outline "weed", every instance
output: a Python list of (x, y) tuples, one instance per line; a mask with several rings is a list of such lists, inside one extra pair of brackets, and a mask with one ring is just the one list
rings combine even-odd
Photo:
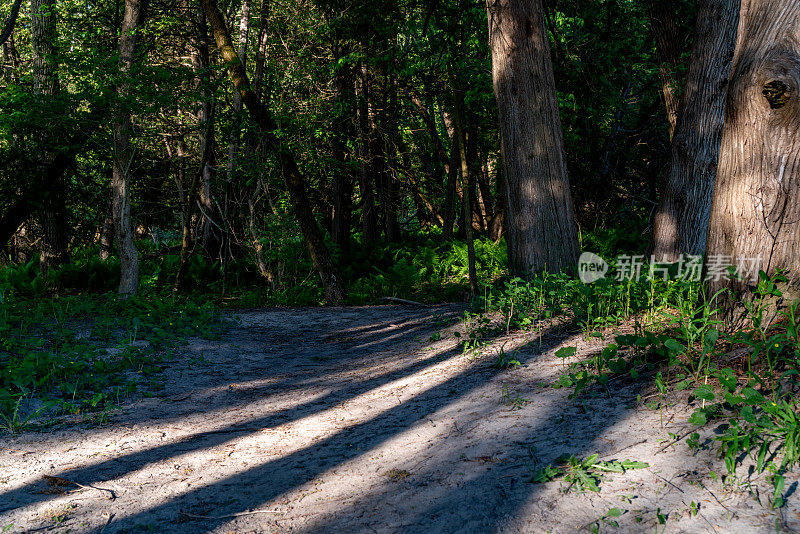
[(497, 359), (493, 365), (494, 368), (500, 370), (510, 369), (514, 369), (523, 365), (515, 358), (513, 353), (509, 356), (505, 351), (505, 345), (504, 345), (497, 349)]
[(24, 398), (20, 396), (17, 399), (9, 413), (0, 413), (0, 430), (4, 430), (12, 434), (15, 434), (28, 429), (36, 418), (43, 412), (53, 406), (53, 403), (46, 403), (35, 411), (25, 416), (20, 416), (20, 406)]
[(566, 493), (575, 487), (580, 491), (587, 491), (600, 492), (599, 485), (604, 475), (608, 473), (624, 473), (629, 470), (648, 468), (649, 464), (642, 462), (628, 460), (620, 461), (600, 461), (597, 453), (582, 460), (572, 455), (563, 455), (556, 460), (556, 466), (550, 465), (536, 471), (531, 478), (531, 482), (538, 483), (546, 482), (561, 477), (567, 482), (567, 487), (562, 490)]
[(590, 531), (595, 534), (600, 534), (602, 526), (610, 526), (615, 528), (619, 528), (619, 523), (615, 520), (623, 515), (624, 511), (618, 508), (612, 508), (590, 525)]
[(522, 397), (519, 393), (511, 390), (507, 384), (503, 384), (501, 394), (500, 403), (505, 406), (509, 407), (510, 411), (514, 411), (522, 408), (530, 402), (530, 400)]

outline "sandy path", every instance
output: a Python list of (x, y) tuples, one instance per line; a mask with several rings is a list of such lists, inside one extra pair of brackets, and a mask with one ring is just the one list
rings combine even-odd
[[(614, 382), (611, 397), (602, 392), (573, 404), (567, 390), (548, 387), (559, 377), (562, 363), (553, 353), (561, 345), (576, 345), (584, 358), (601, 345), (565, 328), (552, 328), (543, 333), (498, 338), (478, 359), (460, 355), (452, 333), (463, 325), (440, 326), (432, 315), (458, 317), (462, 310), (452, 306), (420, 309), (393, 307), (245, 311), (238, 313), (241, 323), (218, 342), (193, 341), (166, 371), (166, 387), (157, 397), (130, 403), (105, 426), (91, 428), (78, 425), (50, 432), (0, 437), (0, 528), (14, 524), (8, 531), (119, 532), (574, 532), (587, 529), (612, 508), (624, 509), (617, 528), (601, 524), (601, 531), (654, 532), (659, 512), (667, 518), (657, 532), (773, 532), (777, 521), (783, 532), (800, 528), (796, 475), (788, 476), (789, 504), (777, 513), (758, 505), (744, 488), (736, 491), (708, 478), (709, 470), (725, 471), (707, 450), (693, 455), (683, 442), (658, 454), (670, 432), (683, 433), (690, 410), (682, 398), (661, 413), (646, 407), (643, 385)], [(649, 462), (651, 468), (605, 477), (599, 494), (562, 493), (560, 481), (537, 485), (527, 482), (533, 469), (549, 463), (562, 453)], [(523, 367), (499, 372), (489, 366), (501, 345), (508, 352), (516, 348)], [(41, 478), (46, 475), (61, 477), (84, 486), (53, 487)], [(512, 407), (500, 402), (504, 389), (511, 398), (528, 399)], [(699, 513), (690, 514), (691, 502), (699, 503)]]

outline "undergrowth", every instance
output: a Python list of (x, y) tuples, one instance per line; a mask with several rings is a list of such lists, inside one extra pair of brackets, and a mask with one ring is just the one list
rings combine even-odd
[(21, 430), (41, 414), (53, 415), (101, 412), (117, 404), (128, 395), (138, 391), (147, 394), (159, 388), (158, 374), (170, 356), (170, 350), (189, 336), (216, 337), (224, 327), (215, 306), (186, 299), (151, 295), (119, 301), (112, 294), (67, 296), (55, 298), (31, 298), (5, 293), (0, 302), (0, 427), (11, 432)]

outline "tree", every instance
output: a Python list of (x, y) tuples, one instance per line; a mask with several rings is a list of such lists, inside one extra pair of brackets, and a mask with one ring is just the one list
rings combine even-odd
[(23, 0), (15, 0), (12, 6), (8, 16), (4, 24), (2, 32), (0, 32), (0, 45), (5, 45), (7, 41), (11, 36), (13, 32), (19, 13), (22, 1)]
[[(707, 258), (738, 264), (760, 259), (760, 268), (770, 275), (781, 269), (786, 271), (788, 282), (781, 286), (787, 299), (795, 300), (799, 295), (795, 288), (800, 279), (797, 267), (800, 262), (800, 44), (800, 3), (793, 0), (743, 0), (721, 141), (719, 165), (709, 224)], [(727, 287), (731, 292), (721, 298), (720, 305), (726, 318), (735, 326), (742, 318), (743, 302), (749, 298), (748, 286), (752, 285), (752, 277), (748, 275), (738, 281), (721, 276), (710, 281), (711, 292)]]
[(487, 5), (494, 90), (498, 106), (501, 147), (505, 188), (510, 270), (524, 276), (538, 270), (560, 271), (574, 268), (578, 252), (577, 232), (563, 150), (563, 142), (547, 33), (545, 29), (541, 0), (488, 0)]
[(272, 116), (251, 88), (248, 76), (231, 42), (230, 34), (214, 0), (202, 0), (203, 10), (214, 35), (217, 45), (228, 68), (228, 73), (236, 91), (241, 95), (242, 100), (261, 130), (263, 140), (277, 156), (280, 162), (282, 174), (291, 199), (292, 207), (316, 269), (321, 278), (328, 302), (333, 305), (341, 305), (346, 297), (340, 276), (333, 262), (313, 213), (306, 189), (306, 181), (291, 153), (282, 144), (276, 134), (277, 126)]
[(137, 34), (144, 17), (144, 0), (126, 0), (119, 43), (119, 69), (122, 79), (117, 89), (118, 99), (116, 106), (113, 129), (114, 152), (113, 157), (112, 198), (112, 208), (115, 230), (115, 234), (121, 269), (119, 289), (120, 294), (126, 296), (133, 295), (137, 292), (139, 281), (139, 259), (134, 240), (134, 232), (131, 216), (131, 197), (130, 190), (135, 151), (131, 145), (132, 129), (130, 113), (130, 101), (132, 89), (131, 79), (136, 60), (136, 48)]
[(677, 124), (680, 100), (679, 77), (682, 49), (678, 25), (676, 21), (677, 0), (648, 0), (648, 8), (652, 31), (655, 41), (661, 81), (661, 89), (665, 104), (667, 116), (670, 126), (670, 136), (674, 135)]
[(695, 39), (686, 80), (683, 100), (676, 132), (673, 138), (670, 161), (659, 206), (654, 219), (652, 251), (657, 260), (677, 261), (681, 254), (699, 255), (704, 253), (723, 124), (727, 88), (736, 36), (740, 0), (699, 0)]
[[(56, 37), (56, 13), (54, 0), (31, 0), (31, 48), (33, 59), (32, 68), (34, 91), (43, 109), (54, 106), (55, 98), (59, 91), (55, 43)], [(46, 191), (42, 200), (39, 218), (43, 234), (41, 253), (42, 266), (46, 269), (59, 266), (68, 260), (68, 244), (63, 174), (49, 174), (51, 183), (47, 184)], [(53, 133), (44, 141), (47, 146), (42, 150), (37, 163), (37, 173), (41, 176), (46, 176), (58, 157), (53, 147), (58, 144), (55, 138), (58, 133)]]

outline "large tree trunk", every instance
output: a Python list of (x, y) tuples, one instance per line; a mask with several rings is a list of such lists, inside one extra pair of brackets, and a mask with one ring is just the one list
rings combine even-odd
[[(42, 107), (46, 108), (52, 105), (49, 101), (59, 90), (55, 44), (56, 34), (56, 13), (54, 0), (31, 0), (31, 42), (34, 94), (40, 97)], [(68, 261), (68, 249), (67, 224), (63, 175), (51, 175), (52, 183), (48, 184), (47, 192), (43, 199), (39, 218), (43, 233), (41, 252), (41, 263), (44, 270), (56, 267)], [(37, 167), (38, 175), (44, 176), (57, 157), (52, 151), (45, 150), (40, 154)]]
[[(800, 3), (795, 0), (743, 0), (721, 142), (719, 166), (709, 226), (707, 254), (710, 264), (721, 258), (735, 264), (761, 258), (760, 268), (771, 275), (780, 269), (785, 270), (789, 283), (782, 288), (787, 299), (798, 299), (797, 285), (800, 281), (800, 119)], [(726, 287), (733, 291), (721, 299), (720, 304), (727, 318), (735, 325), (740, 321), (744, 302), (748, 299), (747, 286), (754, 283), (752, 273), (740, 273), (746, 279), (739, 281), (711, 278), (710, 291)], [(709, 266), (709, 275), (714, 274)]]
[(508, 224), (509, 265), (512, 272), (521, 275), (528, 275), (541, 270), (558, 271), (575, 269), (578, 252), (577, 230), (563, 150), (563, 141), (548, 40), (544, 25), (541, 0), (487, 0), (490, 43), (492, 54), (494, 88), (499, 110), (499, 120)]
[(683, 46), (676, 21), (677, 11), (677, 2), (673, 0), (648, 0), (648, 9), (652, 32), (655, 39), (657, 59), (658, 61), (662, 95), (664, 99), (667, 117), (670, 125), (670, 136), (673, 137), (677, 124), (679, 111), (680, 97), (679, 71)]
[(136, 60), (135, 56), (137, 33), (144, 16), (143, 0), (126, 0), (119, 44), (119, 68), (122, 79), (117, 90), (119, 100), (115, 112), (113, 131), (114, 152), (113, 159), (112, 199), (117, 248), (119, 252), (121, 268), (120, 282), (118, 292), (124, 296), (134, 295), (137, 291), (139, 280), (139, 259), (134, 240), (134, 232), (131, 216), (131, 196), (130, 191), (134, 154), (134, 150), (131, 145), (132, 127), (129, 106), (131, 87), (130, 77)]
[(305, 179), (297, 166), (295, 159), (283, 145), (275, 134), (276, 124), (268, 109), (262, 105), (256, 94), (251, 88), (246, 72), (232, 44), (228, 30), (214, 0), (202, 0), (202, 6), (215, 37), (217, 45), (228, 67), (229, 76), (236, 90), (262, 132), (263, 140), (278, 157), (293, 209), (311, 256), (313, 264), (321, 278), (328, 302), (333, 305), (341, 305), (346, 297), (341, 279), (324, 242), (322, 232), (317, 223), (307, 194)]
[(703, 254), (705, 250), (708, 222), (717, 170), (720, 140), (723, 126), (726, 94), (736, 36), (740, 0), (699, 0), (695, 41), (689, 67), (677, 130), (672, 142), (671, 157), (660, 203), (654, 221), (652, 252), (658, 261), (678, 261), (680, 254)]

